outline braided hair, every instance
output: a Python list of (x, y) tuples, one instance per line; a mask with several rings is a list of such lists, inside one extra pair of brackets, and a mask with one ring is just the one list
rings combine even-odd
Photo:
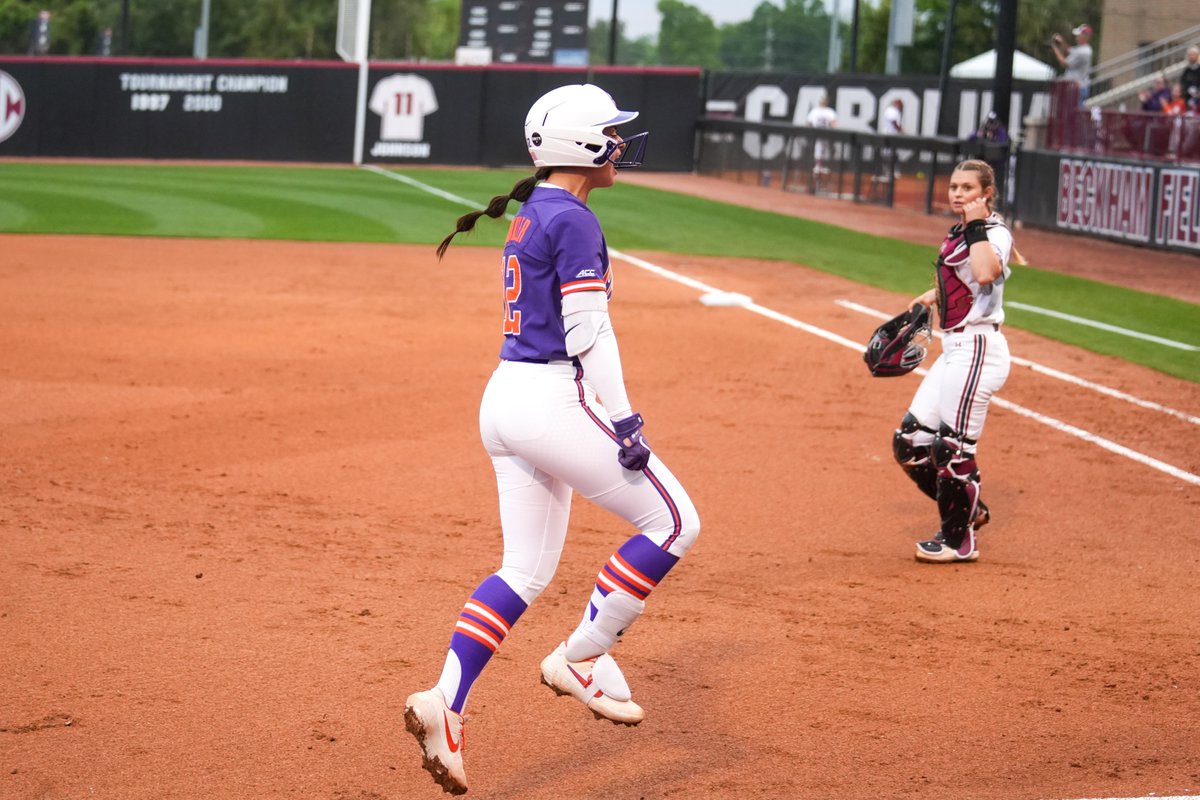
[(503, 216), (510, 201), (515, 200), (522, 203), (528, 200), (537, 184), (547, 179), (553, 169), (549, 167), (543, 167), (538, 169), (534, 175), (517, 182), (507, 195), (498, 195), (492, 198), (485, 209), (467, 213), (457, 220), (456, 229), (442, 240), (436, 252), (440, 261), (456, 234), (472, 231), (478, 218), (485, 215), (494, 218), (499, 218)]
[[(954, 171), (971, 171), (977, 173), (981, 188), (986, 191), (990, 187), (995, 187), (995, 174), (993, 168), (985, 161), (978, 159), (969, 159), (959, 163), (955, 166)], [(1014, 242), (1011, 250), (1010, 261), (1023, 266), (1028, 263), (1025, 258), (1017, 249)], [(992, 198), (988, 198), (987, 203), (989, 212), (999, 214), (993, 210)]]

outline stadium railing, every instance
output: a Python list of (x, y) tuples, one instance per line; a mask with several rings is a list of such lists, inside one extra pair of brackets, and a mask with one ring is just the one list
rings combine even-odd
[(696, 172), (791, 191), (924, 211), (929, 214), (945, 212), (947, 182), (955, 164), (966, 158), (981, 158), (992, 164), (997, 174), (997, 197), (1006, 198), (1004, 184), (1011, 168), (1010, 145), (948, 137), (915, 137), (811, 127), (772, 122), (756, 122), (703, 115), (697, 122)]
[(1082, 107), (1079, 103), (1077, 88), (1071, 82), (1059, 81), (1052, 86), (1051, 109), (1046, 130), (1045, 149), (1071, 153), (1174, 163), (1200, 163), (1200, 117), (1172, 115), (1161, 112), (1124, 111)]

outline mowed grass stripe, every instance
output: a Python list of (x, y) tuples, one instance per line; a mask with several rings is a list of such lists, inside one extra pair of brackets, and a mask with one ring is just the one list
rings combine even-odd
[[(0, 231), (386, 242), (434, 245), (450, 232), (465, 206), (358, 168), (89, 164), (0, 163), (0, 184), (5, 188)], [(627, 251), (646, 250), (721, 257), (766, 259), (818, 269), (857, 282), (912, 296), (930, 287), (937, 242), (919, 245), (816, 222), (665, 191), (619, 184), (611, 189), (592, 193), (590, 204), (601, 218), (610, 245)], [(1037, 269), (1034, 251), (1034, 266), (1019, 266), (1006, 289), (1007, 298), (1186, 343), (1200, 345), (1200, 305)], [(1200, 355), (1011, 308), (1007, 309), (1010, 324), (1055, 339), (1200, 382)], [(427, 184), (483, 204), (532, 173), (524, 170), (395, 170)], [(482, 218), (474, 232), (456, 237), (455, 246), (500, 246), (508, 223)]]
[[(41, 186), (25, 191), (31, 208), (36, 208), (36, 215), (25, 227), (59, 233), (109, 233), (126, 231), (144, 235), (166, 236), (179, 235), (174, 220), (186, 220), (191, 228), (226, 231), (231, 237), (254, 237), (262, 232), (262, 218), (257, 215), (240, 212), (218, 195), (208, 199), (194, 196), (185, 190), (173, 191), (160, 186), (110, 185), (100, 186), (81, 182), (68, 185)], [(60, 209), (74, 204), (79, 209), (70, 216), (64, 215)]]
[(393, 241), (406, 239), (410, 215), (397, 205), (396, 191), (378, 185), (379, 181), (354, 169), (160, 167), (137, 165), (3, 165), (0, 170), (8, 199), (33, 211), (33, 215), (2, 222), (5, 231), (211, 237), (236, 237), (344, 241)]
[(78, 189), (57, 184), (39, 184), (21, 188), (18, 194), (10, 192), (10, 199), (19, 199), (24, 213), (19, 224), (5, 219), (4, 230), (15, 232), (66, 233), (89, 233), (124, 232), (127, 228), (154, 234), (162, 218), (161, 214), (135, 207), (120, 200), (117, 192), (107, 190), (101, 193), (86, 188)]

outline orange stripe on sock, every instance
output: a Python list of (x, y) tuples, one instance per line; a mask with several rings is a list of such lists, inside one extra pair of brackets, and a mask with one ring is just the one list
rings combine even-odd
[(625, 588), (617, 584), (610, 578), (602, 572), (598, 574), (596, 582), (603, 588), (610, 592), (620, 589), (624, 589)]
[(485, 604), (471, 598), (464, 606), (463, 612), (472, 612), (489, 618), (500, 630), (505, 637), (510, 631), (510, 626), (502, 616)]
[(631, 575), (635, 577), (646, 585), (647, 589), (653, 589), (657, 584), (657, 582), (649, 578), (638, 570), (633, 567), (618, 554), (614, 553), (612, 559)]
[(459, 619), (455, 626), (455, 630), (460, 633), (473, 639), (486, 647), (494, 653), (499, 646), (499, 642), (493, 639), (486, 632)]

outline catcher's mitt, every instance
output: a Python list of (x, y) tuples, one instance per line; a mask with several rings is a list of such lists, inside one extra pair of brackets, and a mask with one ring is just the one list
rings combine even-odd
[(873, 377), (890, 377), (904, 375), (916, 369), (924, 359), (931, 339), (929, 320), (929, 308), (919, 303), (910, 309), (876, 328), (862, 356)]

